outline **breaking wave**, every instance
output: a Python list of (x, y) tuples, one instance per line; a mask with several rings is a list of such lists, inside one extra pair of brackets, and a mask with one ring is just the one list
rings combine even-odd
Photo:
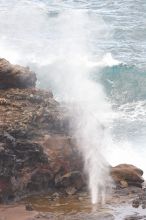
[(119, 103), (117, 104), (122, 104), (126, 103), (131, 102), (141, 101), (146, 99), (146, 69), (139, 68), (135, 66), (136, 65), (131, 66), (124, 64), (120, 64), (118, 65), (114, 65), (111, 67), (107, 66), (102, 68), (98, 74), (95, 72), (93, 75), (95, 81), (100, 78), (101, 83), (103, 84), (108, 97), (114, 102)]

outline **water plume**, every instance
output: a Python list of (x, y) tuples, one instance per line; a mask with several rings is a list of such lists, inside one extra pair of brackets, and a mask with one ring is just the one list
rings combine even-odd
[[(94, 57), (94, 44), (97, 38), (107, 37), (106, 26), (102, 19), (98, 15), (87, 10), (72, 9), (68, 9), (53, 11), (46, 10), (42, 5), (38, 7), (33, 3), (32, 5), (26, 1), (23, 1), (13, 8), (9, 14), (9, 23), (5, 19), (7, 16), (7, 12), (1, 15), (3, 20), (9, 27), (9, 34), (2, 25), (1, 39), (3, 44), (1, 46), (1, 57), (4, 54), (6, 58), (13, 62), (29, 66), (38, 73), (39, 82), (41, 87), (52, 87), (55, 96), (59, 101), (67, 103), (70, 108), (72, 128), (71, 133), (76, 139), (81, 153), (84, 159), (85, 169), (88, 179), (92, 202), (94, 204), (98, 202), (98, 199), (103, 200), (107, 186), (110, 182), (109, 173), (109, 166), (104, 156), (106, 151), (106, 147), (111, 139), (109, 127), (109, 120), (112, 113), (110, 105), (107, 100), (102, 87), (100, 83), (92, 81), (90, 76), (96, 65), (96, 71), (103, 63), (97, 58), (101, 55), (99, 51), (98, 56)], [(8, 53), (5, 54), (6, 48), (6, 44), (9, 48)], [(14, 29), (15, 31), (15, 39), (14, 36)]]
[[(49, 78), (54, 84), (60, 99), (68, 104), (70, 103), (71, 108), (70, 112), (72, 116), (72, 132), (77, 141), (81, 153), (85, 163), (85, 172), (87, 173), (89, 184), (89, 188), (93, 204), (97, 203), (99, 199), (103, 201), (106, 189), (109, 182), (108, 164), (104, 157), (104, 153), (108, 140), (110, 136), (108, 128), (108, 118), (111, 112), (110, 106), (106, 99), (102, 86), (98, 83), (94, 83), (90, 78), (90, 75), (93, 70), (91, 59), (92, 59), (92, 51), (90, 47), (92, 43), (93, 35), (95, 32), (88, 30), (89, 26), (93, 28), (92, 19), (88, 13), (88, 11), (74, 10), (69, 10), (64, 12), (57, 18), (55, 27), (59, 29), (59, 37), (58, 44), (59, 46), (57, 59), (49, 65), (50, 71)], [(96, 30), (96, 37), (98, 31)]]

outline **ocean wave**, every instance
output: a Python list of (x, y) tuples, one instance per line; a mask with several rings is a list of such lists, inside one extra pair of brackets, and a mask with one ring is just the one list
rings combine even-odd
[(146, 99), (146, 69), (141, 69), (134, 65), (133, 66), (129, 66), (125, 64), (120, 64), (118, 65), (108, 66), (104, 67), (97, 72), (95, 70), (93, 77), (95, 81), (100, 79), (101, 82), (105, 89), (107, 95), (113, 102), (121, 104), (138, 101)]

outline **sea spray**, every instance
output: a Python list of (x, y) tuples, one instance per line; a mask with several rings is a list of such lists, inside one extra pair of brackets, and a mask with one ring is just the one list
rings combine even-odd
[[(89, 141), (93, 135), (91, 135), (92, 131), (89, 127), (89, 121), (96, 121), (97, 126), (93, 133), (95, 133), (98, 156), (102, 155), (103, 159), (104, 175), (108, 170), (104, 156), (111, 165), (122, 163), (131, 163), (143, 169), (146, 178), (146, 165), (145, 161), (146, 149), (145, 145), (146, 141), (146, 116), (145, 112), (146, 106), (145, 99), (146, 89), (145, 59), (146, 55), (145, 51), (145, 5), (144, 0), (140, 1), (98, 1), (92, 0), (88, 1), (64, 0), (0, 0), (0, 56), (5, 58), (13, 63), (28, 66), (37, 73), (38, 82), (38, 86), (42, 88), (52, 88), (55, 97), (60, 101), (67, 101), (72, 107), (72, 132), (74, 136), (78, 137), (78, 141), (82, 155), (85, 157), (84, 144), (89, 153), (93, 148)], [(112, 123), (108, 123), (113, 114), (107, 101), (101, 85), (102, 83), (110, 101), (113, 102), (116, 113), (116, 117)], [(119, 60), (126, 65), (120, 65), (111, 58), (110, 51)], [(91, 175), (91, 169), (89, 169), (89, 159), (85, 163), (86, 172)], [(89, 80), (92, 70), (96, 75), (93, 81)], [(95, 190), (91, 190), (97, 199), (97, 187), (94, 183)], [(133, 13), (129, 13), (129, 8), (133, 8)], [(102, 110), (104, 102), (107, 106)], [(112, 129), (112, 139), (110, 132), (110, 126)], [(80, 128), (87, 127), (86, 131)], [(90, 85), (87, 90), (85, 85)], [(79, 98), (81, 93), (83, 98)], [(93, 90), (92, 94), (88, 93)], [(86, 123), (83, 119), (87, 119)]]
[[(102, 86), (98, 83), (93, 82), (90, 78), (90, 74), (93, 68), (91, 64), (92, 50), (89, 49), (92, 42), (94, 32), (87, 29), (90, 25), (92, 31), (92, 19), (88, 13), (88, 11), (76, 10), (68, 10), (63, 12), (56, 18), (55, 28), (58, 32), (59, 39), (57, 40), (58, 50), (55, 61), (50, 64), (48, 76), (54, 84), (59, 98), (71, 106), (70, 111), (71, 117), (73, 118), (71, 127), (72, 127), (71, 133), (76, 138), (79, 149), (83, 157), (85, 164), (85, 172), (87, 173), (89, 184), (89, 188), (91, 195), (92, 203), (97, 203), (99, 199), (103, 201), (106, 189), (110, 182), (108, 166), (109, 166), (104, 157), (104, 153), (110, 137), (110, 133), (108, 129), (108, 118), (112, 111), (109, 104), (106, 99)], [(96, 31), (96, 37), (98, 32)]]
[[(70, 132), (76, 139), (79, 147), (79, 150), (83, 157), (85, 164), (85, 171), (88, 177), (89, 184), (89, 188), (91, 195), (92, 203), (97, 203), (98, 199), (103, 201), (106, 189), (110, 182), (108, 164), (105, 158), (106, 148), (109, 144), (109, 140), (111, 140), (109, 128), (109, 119), (112, 113), (110, 105), (107, 100), (102, 87), (98, 82), (92, 81), (90, 75), (95, 67), (97, 72), (98, 66), (101, 62), (97, 59), (100, 55), (93, 59), (95, 50), (94, 46), (95, 40), (102, 36), (107, 35), (105, 25), (101, 18), (95, 14), (87, 10), (71, 9), (53, 11), (47, 13), (46, 8), (42, 9), (42, 5), (37, 7), (34, 3), (22, 2), (12, 8), (8, 18), (9, 22), (6, 22), (7, 13), (4, 12), (3, 19), (9, 27), (9, 34), (2, 25), (2, 39), (1, 43), (2, 53), (5, 57), (14, 63), (18, 63), (29, 66), (38, 73), (38, 77), (41, 87), (52, 87), (55, 97), (61, 102), (65, 102), (70, 107), (71, 120), (72, 128)], [(6, 51), (7, 43), (9, 48)], [(31, 8), (32, 13), (29, 13)], [(14, 36), (15, 29), (15, 38)]]

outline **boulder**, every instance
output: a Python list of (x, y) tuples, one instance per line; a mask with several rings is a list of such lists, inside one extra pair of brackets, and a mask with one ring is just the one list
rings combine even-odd
[(29, 70), (29, 68), (20, 66), (21, 65), (14, 65), (10, 63), (10, 62), (5, 59), (0, 59), (0, 89), (17, 88), (30, 88), (35, 87), (37, 78), (36, 77), (35, 73)]
[(112, 167), (111, 171), (111, 175), (115, 183), (120, 186), (124, 188), (130, 186), (134, 186), (141, 187), (142, 189), (142, 184), (144, 181), (143, 176), (142, 178), (143, 172), (143, 171), (135, 166), (128, 164), (121, 164), (114, 167)]

